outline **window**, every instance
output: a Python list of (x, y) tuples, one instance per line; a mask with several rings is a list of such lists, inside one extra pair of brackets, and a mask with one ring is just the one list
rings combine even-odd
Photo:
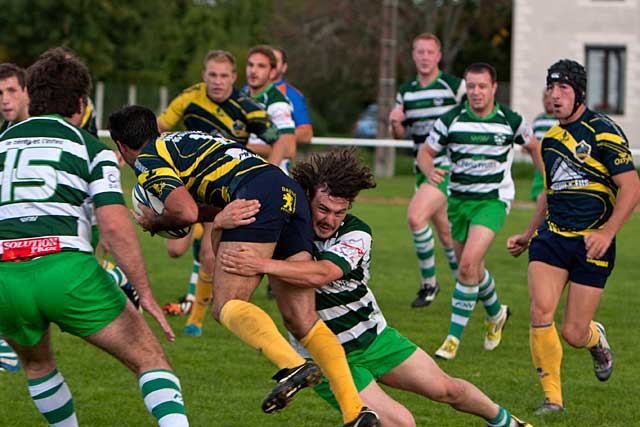
[(613, 114), (623, 114), (624, 110), (625, 86), (624, 88), (626, 47), (604, 46), (586, 46), (587, 70), (587, 106), (595, 111)]

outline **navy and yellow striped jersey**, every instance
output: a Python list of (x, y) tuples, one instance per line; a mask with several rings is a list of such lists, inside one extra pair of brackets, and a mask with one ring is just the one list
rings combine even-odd
[(223, 208), (231, 199), (231, 195), (242, 180), (254, 175), (270, 165), (264, 159), (245, 149), (243, 145), (227, 139), (213, 136), (200, 132), (184, 131), (164, 133), (143, 148), (134, 165), (134, 169), (141, 186), (159, 198), (164, 202), (170, 193), (177, 187), (185, 186), (196, 202)]
[(258, 135), (262, 140), (269, 144), (275, 143), (278, 138), (278, 131), (265, 111), (258, 103), (234, 89), (230, 97), (222, 103), (215, 102), (207, 95), (205, 83), (199, 83), (188, 88), (173, 100), (164, 112), (158, 118), (161, 125), (167, 129), (172, 129), (182, 121), (187, 129), (193, 131), (199, 131), (234, 140), (246, 146), (250, 134)]
[(557, 124), (546, 133), (541, 146), (544, 168), (544, 175), (548, 206), (546, 225), (551, 231), (566, 236), (581, 236), (602, 228), (611, 215), (615, 205), (618, 187), (611, 177), (624, 172), (635, 170), (627, 139), (622, 130), (607, 116), (587, 109), (577, 121), (565, 125)]

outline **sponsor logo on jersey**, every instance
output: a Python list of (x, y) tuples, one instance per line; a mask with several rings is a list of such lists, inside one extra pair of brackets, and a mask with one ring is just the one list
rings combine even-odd
[(494, 135), (494, 141), (496, 145), (502, 145), (506, 142), (507, 138), (507, 135), (501, 134), (500, 135), (499, 133)]
[(585, 162), (590, 156), (591, 146), (583, 140), (582, 140), (576, 145), (575, 149), (574, 154), (577, 159), (581, 162)]
[(57, 237), (42, 237), (38, 238), (23, 239), (9, 240), (2, 241), (2, 247), (3, 251), (2, 256), (3, 261), (25, 260), (39, 256), (60, 252), (60, 239)]
[(617, 158), (614, 160), (614, 164), (617, 166), (625, 164), (628, 164), (632, 162), (632, 157), (630, 153), (624, 152), (620, 152), (622, 153), (619, 153)]
[(433, 99), (434, 106), (442, 106), (444, 102), (444, 99), (442, 98), (437, 98)]
[(292, 214), (295, 212), (296, 204), (296, 193), (292, 190), (283, 186), (281, 187), (283, 204), (281, 210), (288, 214)]

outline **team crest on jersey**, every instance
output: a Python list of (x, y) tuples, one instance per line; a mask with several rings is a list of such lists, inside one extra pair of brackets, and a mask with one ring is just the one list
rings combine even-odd
[(246, 126), (245, 123), (240, 120), (235, 120), (233, 123), (233, 130), (236, 132), (240, 131), (244, 131), (246, 130)]
[(506, 142), (507, 136), (503, 134), (495, 134), (494, 136), (494, 140), (495, 144), (499, 145), (503, 145)]
[(582, 140), (576, 145), (574, 154), (577, 159), (581, 162), (585, 162), (590, 156), (591, 146), (583, 140)]
[(296, 204), (296, 195), (294, 191), (288, 188), (283, 186), (282, 188), (281, 186), (283, 204), (281, 210), (288, 214), (292, 214), (295, 212)]
[(433, 99), (434, 106), (442, 106), (444, 102), (444, 99), (442, 98), (437, 98)]

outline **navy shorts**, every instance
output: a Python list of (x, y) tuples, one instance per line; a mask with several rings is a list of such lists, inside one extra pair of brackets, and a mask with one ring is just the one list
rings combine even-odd
[(598, 288), (604, 288), (607, 280), (613, 269), (615, 260), (615, 238), (603, 257), (599, 259), (593, 259), (587, 258), (585, 245), (583, 237), (566, 237), (552, 232), (547, 229), (541, 229), (532, 240), (529, 249), (529, 262), (538, 261), (569, 271), (569, 280), (575, 283)]
[(310, 210), (305, 193), (298, 183), (286, 175), (278, 167), (266, 167), (263, 172), (256, 175), (241, 183), (231, 196), (232, 200), (239, 199), (253, 200), (258, 199), (261, 205), (253, 223), (232, 229), (222, 231), (221, 241), (236, 242), (277, 243), (273, 256), (274, 259), (285, 259), (297, 253), (304, 251), (312, 253), (313, 249), (313, 235)]

